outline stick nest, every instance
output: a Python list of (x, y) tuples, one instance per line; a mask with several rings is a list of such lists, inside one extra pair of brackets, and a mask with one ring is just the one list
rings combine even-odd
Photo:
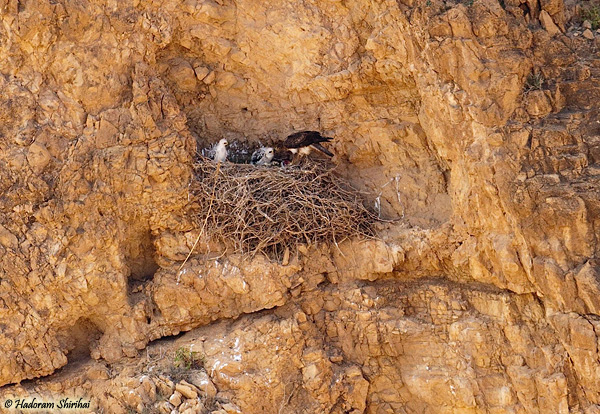
[(299, 244), (337, 243), (349, 237), (358, 236), (373, 237), (372, 224), (378, 217), (365, 207), (360, 193), (335, 174), (332, 167), (307, 161), (301, 165), (282, 168), (226, 163), (217, 163), (201, 157), (195, 165), (195, 176), (191, 188), (195, 201), (195, 219), (206, 236), (213, 240), (221, 242), (238, 252), (253, 254), (261, 252), (273, 258), (282, 258), (286, 249), (290, 250)]

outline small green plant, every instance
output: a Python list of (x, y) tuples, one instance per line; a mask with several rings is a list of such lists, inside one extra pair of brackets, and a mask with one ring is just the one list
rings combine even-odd
[(200, 369), (204, 364), (204, 356), (200, 355), (200, 353), (192, 350), (185, 347), (181, 347), (176, 350), (174, 360), (174, 366), (177, 368), (183, 368), (188, 370), (193, 369)]
[(528, 76), (525, 83), (525, 93), (533, 90), (542, 90), (545, 79), (543, 75), (540, 71), (534, 70)]
[(600, 6), (595, 5), (588, 8), (582, 9), (581, 14), (582, 19), (590, 21), (591, 25), (594, 30), (600, 28)]

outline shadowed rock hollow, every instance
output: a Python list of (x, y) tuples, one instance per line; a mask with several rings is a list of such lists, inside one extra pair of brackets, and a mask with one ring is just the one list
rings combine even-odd
[[(258, 2), (249, 0), (131, 0), (0, 0), (0, 385), (0, 397), (88, 398), (96, 412), (279, 413), (600, 413), (600, 264), (598, 257), (600, 158), (600, 34), (592, 17), (598, 1), (577, 2), (557, 0), (392, 1), (380, 0)], [(348, 240), (338, 246), (298, 246), (285, 265), (262, 256), (223, 255), (217, 242), (201, 239), (189, 261), (178, 271), (200, 232), (190, 216), (190, 182), (195, 151), (222, 138), (241, 144), (276, 142), (301, 129), (314, 129), (336, 138), (330, 145), (339, 172), (378, 204), (384, 217), (403, 217), (402, 221), (378, 225), (378, 240)], [(182, 349), (201, 359), (192, 369), (176, 368), (173, 354)]]

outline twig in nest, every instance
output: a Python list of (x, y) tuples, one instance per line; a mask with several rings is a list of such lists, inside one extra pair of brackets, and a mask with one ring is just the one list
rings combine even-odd
[(359, 193), (339, 177), (335, 176), (332, 168), (309, 162), (286, 168), (264, 167), (241, 164), (218, 164), (201, 157), (195, 165), (195, 178), (191, 187), (196, 209), (195, 218), (200, 225), (202, 234), (219, 241), (239, 252), (254, 254), (262, 252), (276, 258), (281, 258), (286, 249), (290, 249), (299, 243), (337, 243), (349, 237), (373, 235), (371, 224), (377, 220), (377, 215), (365, 207)]

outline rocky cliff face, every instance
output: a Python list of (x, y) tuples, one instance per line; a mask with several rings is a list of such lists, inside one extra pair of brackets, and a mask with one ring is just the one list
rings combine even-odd
[[(249, 0), (75, 0), (3, 0), (0, 9), (0, 385), (45, 377), (0, 389), (1, 396), (91, 397), (95, 412), (143, 412), (345, 413), (600, 413), (600, 269), (597, 257), (600, 168), (600, 34), (589, 20), (580, 31), (581, 17), (599, 5), (553, 0), (396, 1), (378, 0), (257, 2)], [(263, 257), (223, 256), (206, 241), (178, 272), (199, 233), (190, 219), (189, 185), (195, 151), (224, 137), (239, 143), (276, 141), (299, 129), (317, 129), (335, 137), (332, 147), (340, 173), (378, 200), (382, 215), (403, 220), (378, 227), (378, 241), (349, 240), (337, 246), (300, 246), (286, 266)], [(183, 384), (172, 369), (174, 349), (197, 349), (204, 369), (189, 369)], [(176, 340), (150, 341), (192, 330)]]

